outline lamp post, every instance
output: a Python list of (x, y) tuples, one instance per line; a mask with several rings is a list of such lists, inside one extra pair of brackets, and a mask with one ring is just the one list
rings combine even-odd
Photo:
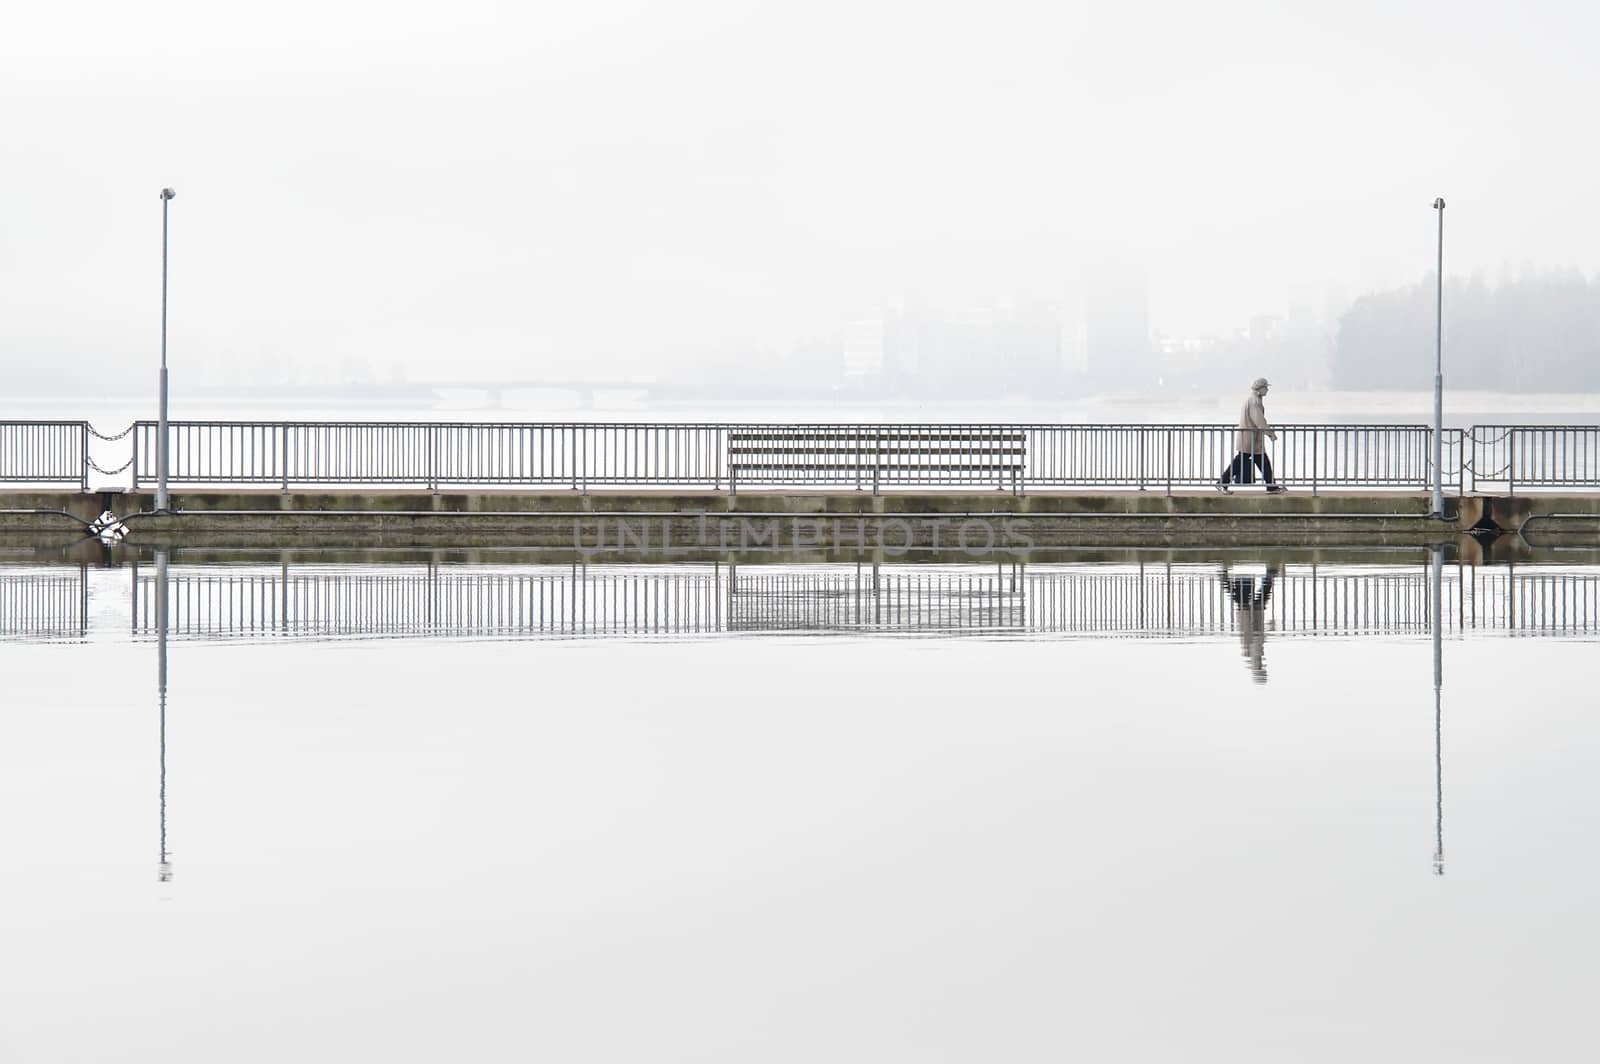
[(1442, 789), (1442, 618), (1443, 600), (1442, 585), (1444, 548), (1437, 544), (1431, 551), (1432, 603), (1433, 679), (1435, 710), (1436, 829), (1433, 869), (1436, 876), (1444, 876)]
[(172, 188), (162, 188), (160, 195), (163, 207), (161, 326), (161, 354), (158, 439), (157, 446), (158, 486), (156, 500), (156, 511), (166, 511), (169, 507), (168, 480), (169, 448), (168, 429), (167, 309), (168, 241), (168, 209), (170, 202), (176, 194)]
[(1438, 250), (1436, 284), (1436, 370), (1434, 386), (1434, 479), (1432, 497), (1432, 513), (1435, 518), (1443, 518), (1442, 449), (1442, 282), (1443, 260), (1443, 225), (1445, 202), (1442, 198), (1436, 198), (1432, 205), (1438, 213)]

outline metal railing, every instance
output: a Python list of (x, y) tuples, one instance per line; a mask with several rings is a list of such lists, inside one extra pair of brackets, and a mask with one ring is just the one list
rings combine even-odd
[[(1125, 425), (1027, 426), (1028, 464), (1023, 480), (1027, 486), (1174, 488), (1213, 485), (1236, 457), (1236, 428), (1227, 425)], [(1371, 487), (1425, 489), (1432, 483), (1431, 431), (1428, 427), (1326, 424), (1278, 426), (1278, 440), (1266, 445), (1276, 480), (1317, 490), (1323, 487)], [(1460, 467), (1446, 464), (1445, 483), (1460, 490)], [(1446, 432), (1459, 438), (1459, 429)]]
[[(1192, 424), (1022, 424), (534, 423), (177, 421), (169, 424), (169, 482), (190, 487), (244, 485), (280, 488), (379, 485), (420, 489), (520, 487), (587, 491), (590, 487), (725, 490), (761, 486), (827, 489), (995, 489), (1130, 488), (1165, 491), (1210, 486), (1234, 460), (1235, 427)], [(1433, 482), (1431, 428), (1418, 425), (1283, 425), (1267, 449), (1277, 479), (1299, 489), (1427, 489)], [(1443, 482), (1454, 492), (1600, 487), (1600, 426), (1482, 426), (1444, 431)], [(88, 422), (0, 422), (0, 482), (88, 485), (91, 469), (113, 476), (130, 465), (133, 488), (157, 483), (158, 424), (140, 420), (117, 436), (102, 436)], [(127, 460), (111, 469), (96, 464), (89, 453), (90, 437), (112, 443), (131, 436)]]
[[(608, 487), (670, 487), (736, 491), (739, 486), (838, 488), (986, 488), (1020, 492), (1042, 488), (1096, 487), (1170, 490), (1214, 484), (1235, 457), (1235, 427), (1216, 425), (871, 424), (248, 422), (180, 422), (169, 425), (169, 482), (192, 485), (395, 485), (437, 490), (444, 486)], [(1424, 426), (1289, 425), (1269, 448), (1277, 479), (1316, 491), (1326, 487), (1426, 489), (1431, 483), (1431, 430)], [(154, 484), (158, 427), (153, 421), (134, 424), (134, 486)], [(1446, 484), (1462, 491), (1465, 448), (1460, 430), (1447, 430)]]
[(1478, 426), (1471, 430), (1473, 443), (1467, 468), (1475, 490), (1504, 484), (1509, 495), (1519, 488), (1584, 487), (1600, 486), (1600, 426), (1539, 426)]
[[(718, 487), (725, 478), (723, 426), (695, 424), (557, 424), (370, 422), (183, 422), (169, 422), (169, 482), (193, 484), (276, 484), (286, 490), (295, 485), (380, 484), (438, 489), (443, 486), (546, 486), (585, 490), (592, 485), (664, 485)], [(155, 483), (159, 426), (139, 421), (134, 425), (134, 486)]]
[[(1428, 566), (1365, 567), (1293, 565), (1269, 572), (1260, 566), (1225, 571), (1212, 564), (927, 566), (911, 565), (752, 566), (712, 564), (689, 566), (287, 566), (227, 568), (172, 566), (169, 571), (169, 636), (193, 639), (674, 635), (793, 631), (986, 632), (1001, 634), (1177, 638), (1236, 634), (1246, 627), (1282, 636), (1421, 636), (1431, 631), (1432, 580)], [(1600, 569), (1572, 567), (1450, 568), (1443, 570), (1441, 629), (1458, 635), (1470, 631), (1588, 636), (1600, 632)], [(133, 634), (142, 638), (155, 632), (157, 575), (141, 566), (133, 575)]]
[(88, 456), (89, 425), (84, 421), (0, 421), (0, 481), (43, 485), (74, 484), (87, 491), (90, 464)]

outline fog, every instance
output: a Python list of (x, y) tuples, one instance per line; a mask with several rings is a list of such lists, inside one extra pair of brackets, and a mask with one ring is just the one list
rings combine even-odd
[[(1366, 314), (1354, 332), (1340, 326), (1361, 297), (1413, 290), (1435, 270), (1435, 196), (1446, 197), (1445, 271), (1464, 299), (1558, 271), (1600, 294), (1600, 213), (1584, 200), (1600, 175), (1580, 107), (1600, 95), (1590, 47), (1600, 19), (1588, 5), (1401, 4), (1041, 4), (819, 3), (363, 4), (289, 1), (247, 15), (215, 3), (11, 5), (0, 41), (0, 180), (8, 203), (0, 246), (0, 364), (17, 392), (93, 395), (153, 388), (160, 343), (161, 186), (171, 185), (171, 357), (175, 386), (237, 394), (275, 389), (376, 394), (442, 382), (645, 382), (708, 394), (941, 396), (1211, 390), (1233, 394), (1263, 365), (1294, 389), (1395, 387), (1384, 367), (1432, 357), (1428, 326)], [(1571, 355), (1533, 359), (1527, 372), (1473, 378), (1549, 394), (1577, 387)], [(1514, 313), (1473, 350), (1527, 351)], [(1499, 299), (1494, 314), (1547, 301)]]

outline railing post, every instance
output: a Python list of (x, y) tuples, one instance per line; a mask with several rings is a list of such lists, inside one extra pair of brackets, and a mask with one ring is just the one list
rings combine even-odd
[(1424, 439), (1423, 465), (1425, 472), (1425, 482), (1423, 486), (1431, 495), (1438, 482), (1442, 480), (1442, 464), (1435, 464), (1442, 461), (1442, 431), (1436, 432), (1430, 429)]
[[(1011, 467), (1012, 491), (1014, 495), (1020, 498), (1025, 492), (1025, 468), (1028, 432), (1024, 429), (1019, 427), (1002, 433), (1000, 447), (1002, 453), (1001, 462)], [(1014, 440), (1017, 445), (1016, 453), (1012, 453), (1011, 445)]]
[(1313, 497), (1317, 496), (1319, 484), (1320, 458), (1322, 439), (1321, 433), (1322, 429), (1312, 429), (1312, 491)]
[(853, 468), (856, 492), (862, 490), (862, 475), (863, 437), (859, 427), (853, 427), (848, 430), (848, 435), (843, 449), (844, 449)]
[(1030, 430), (1023, 428), (1018, 430), (1016, 438), (1020, 445), (1020, 452), (1017, 456), (1014, 479), (1017, 484), (1017, 493), (1019, 497), (1025, 495), (1028, 485), (1027, 477), (1029, 457), (1033, 452), (1034, 448), (1030, 445), (1032, 434)]
[(1476, 481), (1482, 456), (1479, 451), (1478, 426), (1473, 426), (1470, 430), (1472, 441), (1472, 451), (1471, 460), (1468, 467), (1470, 472), (1473, 491), (1476, 495)]
[(289, 447), (290, 436), (288, 423), (283, 423), (280, 427), (280, 442), (279, 455), (282, 466), (282, 475), (281, 488), (283, 493), (287, 494), (289, 489), (290, 462)]
[(1173, 477), (1173, 446), (1172, 431), (1170, 427), (1164, 430), (1166, 445), (1166, 495), (1169, 499), (1172, 495)]
[(438, 494), (438, 482), (437, 453), (438, 448), (437, 431), (437, 425), (430, 423), (427, 427), (426, 439), (427, 443), (427, 480), (430, 493)]
[[(977, 431), (972, 433), (978, 437), (975, 457), (980, 466), (987, 464), (994, 466), (996, 482), (996, 490), (1003, 492), (1005, 488), (1005, 473), (996, 453), (996, 438), (992, 432)], [(944, 459), (933, 457), (929, 461), (937, 465)]]
[(1507, 474), (1508, 480), (1508, 494), (1514, 497), (1515, 492), (1516, 430), (1511, 428), (1507, 431), (1508, 451)]
[(1138, 449), (1138, 491), (1146, 491), (1146, 443), (1145, 439), (1146, 429), (1141, 426), (1136, 430), (1135, 444)]
[(80, 458), (80, 487), (82, 492), (86, 494), (89, 489), (89, 430), (87, 422), (81, 422), (80, 427), (81, 453)]

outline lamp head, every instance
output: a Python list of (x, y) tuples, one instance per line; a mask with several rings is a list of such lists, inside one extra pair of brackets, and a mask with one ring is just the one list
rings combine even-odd
[(1441, 198), (1436, 198), (1433, 203), (1433, 207), (1438, 210), (1442, 210), (1446, 207), (1445, 201)]
[(175, 198), (176, 193), (174, 189), (170, 188), (163, 188), (160, 194), (160, 198), (164, 200), (170, 200)]

